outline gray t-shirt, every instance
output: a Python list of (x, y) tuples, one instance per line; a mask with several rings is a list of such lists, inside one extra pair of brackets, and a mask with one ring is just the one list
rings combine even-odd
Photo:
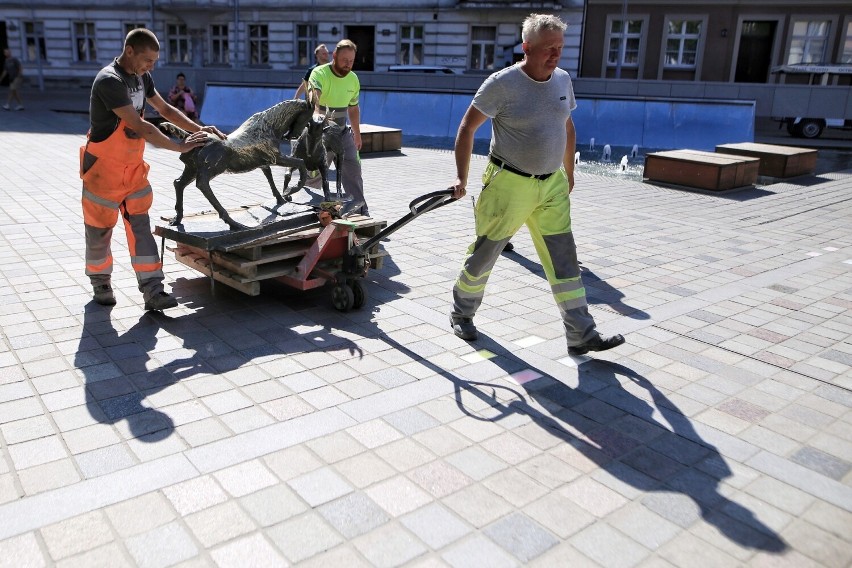
[(557, 67), (547, 81), (535, 81), (523, 72), (519, 63), (490, 75), (480, 87), (473, 100), (473, 106), (492, 120), (491, 154), (514, 167), (530, 174), (545, 174), (554, 172), (562, 166), (566, 143), (566, 123), (576, 105), (570, 75)]
[(141, 76), (127, 73), (115, 60), (100, 71), (93, 82), (90, 100), (90, 139), (94, 142), (100, 142), (108, 138), (118, 126), (120, 119), (112, 110), (118, 108), (132, 104), (135, 110), (142, 115), (146, 99), (155, 95), (155, 85), (150, 73), (145, 73)]

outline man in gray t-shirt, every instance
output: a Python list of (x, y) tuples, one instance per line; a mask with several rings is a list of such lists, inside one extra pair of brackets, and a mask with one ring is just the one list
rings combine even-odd
[(625, 342), (621, 335), (604, 337), (599, 334), (588, 308), (571, 228), (569, 194), (574, 184), (575, 131), (571, 113), (576, 104), (569, 75), (557, 66), (563, 49), (565, 24), (556, 16), (532, 14), (524, 21), (522, 33), (525, 57), (522, 62), (493, 74), (483, 82), (460, 123), (455, 146), (457, 177), (451, 186), (457, 199), (465, 194), (475, 131), (490, 117), (493, 123), (489, 162), (483, 175), (483, 188), (476, 206), (476, 241), (469, 247), (467, 259), (453, 289), (453, 309), (450, 318), (454, 334), (465, 340), (475, 340), (478, 334), (472, 320), (482, 301), (487, 280), (496, 261), (504, 247), (521, 226), (527, 225), (563, 320), (569, 354), (577, 355), (610, 349)]

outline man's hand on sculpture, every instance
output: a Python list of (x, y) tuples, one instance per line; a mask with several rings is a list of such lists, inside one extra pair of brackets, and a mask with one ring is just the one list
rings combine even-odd
[(227, 135), (221, 132), (217, 127), (212, 125), (203, 126), (200, 131), (205, 132), (212, 134), (216, 136), (221, 140), (227, 139)]
[(180, 151), (182, 153), (188, 152), (207, 143), (210, 139), (206, 131), (199, 131), (193, 133), (179, 145)]

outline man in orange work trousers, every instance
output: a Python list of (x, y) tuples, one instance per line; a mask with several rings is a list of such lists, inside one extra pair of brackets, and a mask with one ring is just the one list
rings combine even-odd
[[(132, 266), (136, 274), (139, 289), (143, 294), (145, 310), (161, 310), (178, 306), (175, 298), (164, 291), (162, 264), (152, 232), (148, 212), (153, 202), (153, 192), (146, 175), (150, 167), (143, 159), (146, 140), (158, 147), (185, 153), (204, 144), (209, 133), (222, 139), (226, 137), (214, 126), (199, 126), (162, 98), (156, 90), (150, 73), (159, 57), (159, 42), (151, 31), (141, 28), (132, 30), (126, 37), (122, 54), (99, 72), (93, 83), (90, 101), (90, 128), (85, 146), (80, 148), (80, 174), (83, 181), (82, 205), (85, 228), (85, 251), (86, 272), (92, 283), (94, 300), (101, 305), (114, 305), (116, 301), (111, 282), (113, 259), (111, 252), (111, 237), (120, 212), (124, 222)], [(155, 125), (142, 119), (146, 101), (166, 119), (194, 134), (181, 142), (173, 141), (159, 131)]]

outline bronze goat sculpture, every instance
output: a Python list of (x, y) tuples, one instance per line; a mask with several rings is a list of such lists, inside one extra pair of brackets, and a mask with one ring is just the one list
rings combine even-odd
[[(180, 155), (180, 159), (185, 165), (183, 173), (174, 182), (176, 194), (176, 216), (170, 221), (170, 225), (179, 225), (183, 217), (183, 199), (185, 187), (195, 179), (197, 186), (215, 209), (221, 218), (232, 230), (248, 228), (233, 220), (215, 196), (210, 186), (210, 180), (223, 173), (244, 173), (261, 167), (268, 180), (277, 203), (282, 204), (286, 201), (274, 184), (270, 168), (273, 165), (300, 169), (300, 181), (297, 189), (301, 188), (308, 176), (303, 159), (283, 155), (280, 150), (281, 143), (301, 132), (311, 120), (314, 108), (304, 100), (287, 100), (253, 115), (224, 140), (211, 136), (205, 145)], [(159, 128), (168, 135), (181, 139), (188, 137), (189, 133), (166, 121)]]
[[(343, 129), (328, 116), (314, 115), (312, 119), (296, 141), (293, 146), (291, 157), (300, 158), (304, 163), (307, 170), (318, 170), (321, 177), (324, 200), (330, 203), (331, 197), (328, 181), (328, 172), (329, 164), (333, 161), (337, 170), (336, 183), (336, 196), (340, 200), (342, 179), (340, 169), (344, 156), (343, 139)], [(291, 195), (301, 189), (305, 181), (301, 179), (299, 185), (290, 190), (289, 185), (295, 167), (290, 167), (284, 178), (284, 198), (289, 201)]]

